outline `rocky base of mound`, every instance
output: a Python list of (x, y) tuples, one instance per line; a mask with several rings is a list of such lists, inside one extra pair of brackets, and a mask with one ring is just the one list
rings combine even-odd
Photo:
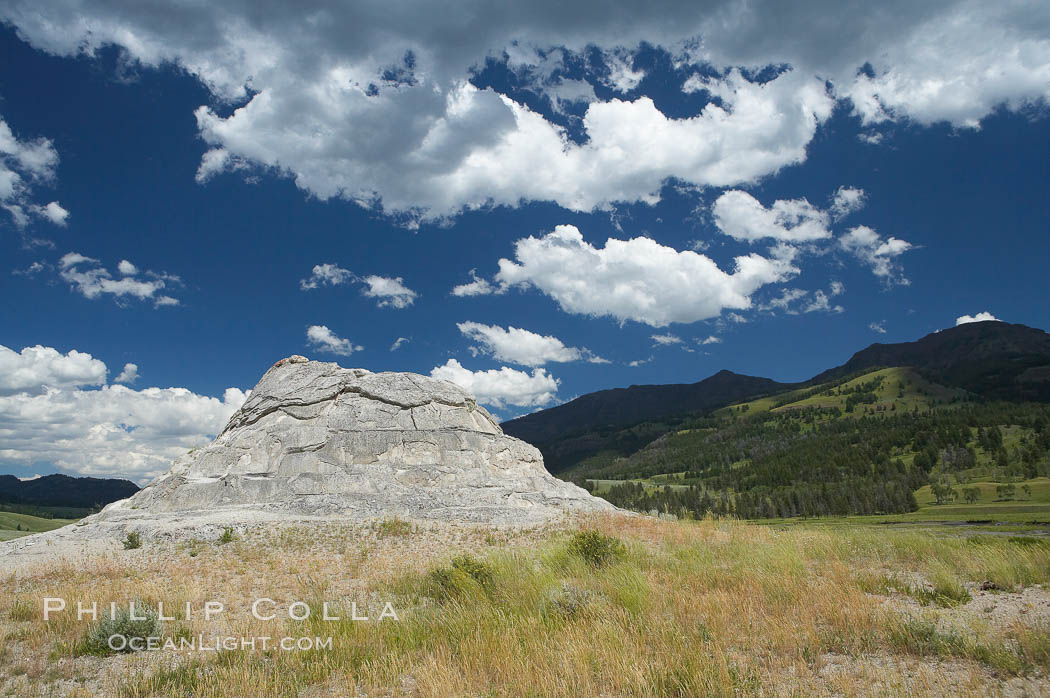
[[(482, 521), (391, 516), (372, 517), (319, 515), (313, 516), (291, 512), (240, 506), (213, 509), (209, 511), (171, 512), (155, 514), (139, 510), (125, 510), (103, 517), (95, 515), (59, 529), (0, 542), (0, 576), (46, 565), (95, 559), (102, 555), (124, 552), (122, 542), (131, 531), (139, 534), (144, 548), (152, 548), (156, 545), (218, 541), (229, 528), (237, 538), (275, 535), (284, 530), (294, 530), (297, 536), (311, 537), (314, 533), (335, 529), (380, 529), (396, 518), (421, 530), (493, 531), (498, 530), (517, 536), (523, 531), (552, 525), (556, 527), (571, 526), (579, 518), (587, 518), (584, 512), (560, 512), (554, 516), (549, 509), (534, 509), (535, 516), (501, 516), (499, 520), (489, 519)], [(632, 517), (636, 514), (613, 509), (615, 514)]]

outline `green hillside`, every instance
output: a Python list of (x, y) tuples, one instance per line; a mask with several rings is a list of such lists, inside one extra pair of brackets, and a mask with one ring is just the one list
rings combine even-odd
[[(1037, 403), (981, 402), (961, 390), (934, 384), (908, 367), (886, 368), (721, 409), (709, 415), (686, 420), (631, 455), (603, 451), (569, 469), (571, 478), (618, 505), (645, 511), (664, 511), (681, 516), (701, 516), (709, 512), (761, 519), (803, 516), (905, 515), (935, 506), (939, 511), (980, 518), (972, 509), (994, 508), (1012, 521), (1022, 518), (1050, 520), (1050, 503), (1043, 478), (1050, 474), (1050, 406)], [(1013, 484), (1014, 491), (993, 501), (997, 488)], [(939, 492), (942, 502), (931, 505), (928, 500)]]
[(946, 387), (928, 381), (913, 369), (906, 367), (893, 367), (869, 372), (846, 380), (834, 381), (730, 406), (717, 411), (715, 415), (726, 416), (737, 413), (769, 411), (778, 412), (804, 408), (838, 408), (846, 415), (870, 414), (885, 410), (922, 411), (966, 399), (967, 393), (963, 390)]
[(52, 530), (73, 523), (76, 519), (43, 518), (24, 514), (0, 511), (0, 540), (7, 540), (25, 535)]
[[(799, 383), (785, 383), (723, 371), (696, 383), (634, 386), (585, 394), (569, 402), (503, 423), (505, 433), (529, 442), (540, 450), (549, 471), (558, 474), (587, 472), (614, 459), (629, 456), (667, 433), (692, 428), (688, 423), (714, 409), (720, 418), (733, 414), (726, 406), (731, 405), (738, 411), (782, 411), (814, 407), (832, 409), (855, 416), (895, 410), (922, 411), (965, 400), (1050, 403), (1050, 334), (1038, 329), (996, 321), (968, 323), (932, 333), (913, 342), (872, 345), (855, 353), (847, 362)], [(863, 385), (877, 379), (878, 385)]]
[(880, 368), (860, 375), (848, 376), (809, 387), (794, 389), (717, 409), (710, 415), (718, 419), (686, 415), (644, 422), (624, 427), (606, 427), (566, 437), (559, 445), (547, 445), (547, 452), (564, 450), (576, 456), (575, 461), (565, 465), (562, 459), (556, 460), (562, 466), (550, 468), (566, 479), (577, 480), (583, 475), (601, 478), (610, 472), (609, 466), (640, 453), (648, 446), (658, 450), (666, 439), (699, 430), (719, 428), (719, 418), (754, 416), (760, 413), (782, 414), (790, 411), (820, 409), (822, 420), (881, 414), (895, 414), (899, 411), (921, 412), (956, 404), (969, 396), (964, 391), (931, 383), (910, 367)]

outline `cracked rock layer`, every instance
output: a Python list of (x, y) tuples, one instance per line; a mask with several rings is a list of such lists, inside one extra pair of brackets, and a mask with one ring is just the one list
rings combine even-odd
[(177, 458), (170, 471), (127, 500), (111, 504), (96, 518), (114, 521), (130, 516), (236, 508), (279, 513), (364, 518), (389, 516), (456, 521), (525, 524), (546, 520), (566, 512), (613, 511), (610, 504), (548, 474), (537, 449), (506, 434), (468, 392), (451, 383), (411, 373), (374, 373), (295, 357), (281, 360), (264, 375), (247, 400), (210, 445)]

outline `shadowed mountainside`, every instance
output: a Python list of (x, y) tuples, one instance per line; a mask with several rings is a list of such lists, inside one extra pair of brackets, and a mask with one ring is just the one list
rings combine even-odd
[(42, 507), (65, 507), (91, 509), (128, 497), (139, 491), (139, 487), (130, 481), (122, 479), (104, 479), (88, 477), (79, 478), (60, 474), (53, 474), (30, 480), (22, 480), (12, 475), (0, 475), (0, 503), (26, 505)]
[(1023, 325), (988, 321), (967, 324), (930, 334), (916, 341), (896, 344), (874, 344), (855, 354), (844, 364), (815, 376), (809, 383), (819, 384), (870, 368), (904, 366), (913, 367), (931, 381), (966, 390), (989, 399), (1050, 401), (1050, 333)]
[(586, 394), (564, 404), (502, 423), (502, 427), (505, 433), (533, 443), (544, 442), (575, 432), (602, 426), (622, 426), (679, 414), (706, 410), (742, 400), (783, 391), (797, 386), (764, 378), (742, 375), (724, 370), (706, 379), (693, 384), (640, 385), (606, 390)]

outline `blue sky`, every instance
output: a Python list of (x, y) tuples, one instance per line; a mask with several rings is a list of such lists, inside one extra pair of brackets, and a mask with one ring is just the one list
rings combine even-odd
[[(209, 7), (179, 4), (168, 18), (105, 3), (13, 3), (0, 17), (0, 117), (8, 129), (0, 180), (0, 346), (0, 470), (26, 475), (54, 470), (145, 479), (164, 470), (171, 457), (213, 435), (262, 373), (277, 359), (296, 353), (368, 369), (412, 371), (462, 381), (504, 419), (596, 390), (641, 383), (694, 382), (723, 369), (787, 381), (804, 380), (874, 342), (908, 341), (980, 313), (1046, 329), (1050, 168), (1048, 11), (1020, 6), (987, 9), (949, 2), (904, 13), (892, 28), (874, 16), (842, 16), (837, 30), (758, 4), (755, 17), (734, 14), (735, 2), (657, 9), (644, 19), (565, 17), (551, 4), (511, 18), (480, 15), (469, 42), (439, 22), (430, 32), (375, 13), (373, 32), (340, 38), (341, 25), (365, 32), (347, 5), (313, 7), (331, 15), (332, 30), (294, 31), (309, 15), (255, 15), (231, 2), (220, 19)], [(994, 26), (1017, 51), (975, 39)], [(453, 291), (477, 279), (478, 296)], [(801, 15), (834, 12), (813, 2)]]

